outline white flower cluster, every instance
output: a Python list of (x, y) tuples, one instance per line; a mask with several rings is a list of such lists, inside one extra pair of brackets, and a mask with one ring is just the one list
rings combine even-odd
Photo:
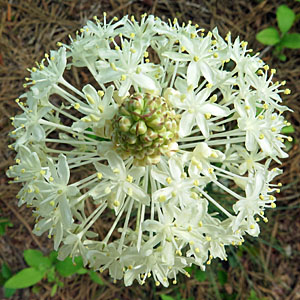
[[(157, 285), (168, 286), (170, 279), (175, 284), (178, 273), (187, 274), (184, 268), (196, 263), (203, 271), (214, 257), (226, 260), (225, 246), (230, 245), (242, 245), (245, 233), (256, 237), (259, 233), (259, 220), (268, 221), (264, 214), (265, 208), (275, 208), (275, 192), (279, 192), (280, 183), (270, 183), (281, 171), (277, 168), (269, 170), (271, 161), (289, 156), (284, 152), (284, 139), (291, 139), (280, 132), (288, 123), (281, 114), (289, 108), (281, 105), (281, 94), (289, 94), (290, 90), (281, 88), (286, 82), (272, 82), (275, 70), (271, 69), (238, 38), (232, 41), (230, 33), (223, 40), (216, 29), (207, 33), (197, 25), (191, 23), (179, 25), (176, 19), (167, 23), (156, 17), (143, 15), (140, 22), (126, 16), (119, 20), (115, 17), (109, 23), (105, 14), (102, 22), (96, 17), (79, 31), (69, 45), (58, 43), (59, 50), (50, 52), (43, 60), (30, 70), (30, 78), (26, 78), (28, 91), (15, 100), (24, 112), (11, 119), (15, 129), (10, 133), (16, 141), (8, 147), (17, 151), (16, 164), (8, 169), (8, 176), (23, 185), (18, 195), (19, 205), (26, 204), (32, 208), (36, 221), (34, 231), (38, 236), (47, 231), (49, 238), (54, 238), (54, 248), (59, 251), (59, 258), (82, 256), (85, 265), (100, 271), (107, 269), (114, 280), (123, 279), (128, 287), (135, 279), (141, 284), (152, 275)], [(72, 74), (90, 73), (91, 84), (83, 85), (77, 76), (78, 88), (72, 85), (63, 78), (71, 70), (78, 70)], [(98, 219), (109, 215), (113, 219), (111, 227), (101, 240), (93, 226)]]

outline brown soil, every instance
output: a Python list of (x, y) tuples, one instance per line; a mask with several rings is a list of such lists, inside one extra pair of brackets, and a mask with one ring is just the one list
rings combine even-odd
[[(40, 238), (34, 236), (31, 231), (34, 221), (29, 210), (25, 207), (18, 208), (15, 196), (20, 187), (16, 185), (8, 185), (8, 180), (5, 175), (5, 171), (13, 162), (15, 153), (6, 147), (11, 142), (8, 134), (12, 129), (9, 118), (20, 112), (14, 100), (23, 92), (24, 78), (29, 75), (25, 68), (33, 66), (35, 61), (40, 61), (45, 53), (57, 48), (56, 41), (68, 41), (68, 35), (73, 33), (89, 19), (106, 11), (108, 15), (121, 17), (126, 14), (138, 16), (143, 13), (154, 14), (165, 19), (177, 17), (181, 23), (190, 20), (209, 30), (217, 26), (223, 37), (230, 29), (233, 37), (238, 35), (249, 43), (255, 51), (262, 51), (264, 61), (277, 70), (276, 80), (287, 80), (287, 88), (292, 89), (292, 94), (284, 98), (284, 103), (294, 110), (294, 113), (287, 113), (286, 117), (293, 125), (295, 129), (293, 146), (289, 152), (290, 157), (282, 162), (284, 173), (279, 180), (284, 184), (278, 200), (278, 208), (268, 213), (269, 223), (263, 226), (261, 237), (251, 243), (249, 239), (245, 245), (251, 250), (238, 253), (239, 264), (234, 267), (230, 264), (222, 265), (228, 276), (227, 282), (223, 287), (217, 282), (219, 294), (213, 286), (213, 280), (200, 282), (193, 278), (181, 278), (179, 286), (171, 286), (167, 289), (155, 287), (150, 279), (143, 287), (136, 284), (129, 288), (124, 287), (122, 281), (114, 285), (105, 272), (102, 277), (107, 285), (99, 286), (84, 275), (70, 278), (64, 280), (65, 286), (52, 298), (50, 296), (51, 285), (43, 281), (40, 285), (40, 292), (37, 296), (29, 289), (19, 290), (12, 299), (62, 299), (66, 300), (99, 299), (160, 299), (160, 294), (168, 294), (185, 300), (192, 296), (196, 299), (249, 299), (250, 291), (254, 290), (259, 299), (293, 300), (300, 299), (300, 224), (299, 220), (300, 206), (300, 153), (299, 149), (300, 131), (300, 55), (298, 50), (286, 50), (287, 61), (283, 63), (272, 55), (272, 49), (266, 47), (256, 41), (255, 34), (270, 25), (276, 26), (275, 13), (278, 6), (282, 3), (288, 4), (296, 14), (300, 14), (300, 6), (298, 1), (269, 1), (227, 0), (223, 1), (179, 0), (116, 0), (82, 0), (0, 0), (0, 159), (0, 214), (12, 221), (13, 227), (8, 229), (6, 234), (0, 238), (0, 264), (6, 262), (14, 273), (26, 266), (22, 254), (25, 249), (31, 248), (40, 249), (48, 254), (53, 243), (44, 236)], [(291, 28), (293, 32), (300, 32), (299, 24)], [(216, 263), (212, 270), (217, 270), (221, 265)], [(79, 74), (79, 78), (84, 80), (84, 74)], [(0, 289), (0, 298), (4, 299)]]

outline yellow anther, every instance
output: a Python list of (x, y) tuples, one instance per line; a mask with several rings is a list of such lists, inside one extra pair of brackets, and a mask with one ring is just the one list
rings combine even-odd
[(274, 208), (276, 208), (276, 204), (273, 202), (272, 204), (271, 202), (271, 207)]
[(176, 18), (174, 18), (173, 22), (174, 26), (178, 21), (178, 19)]
[(262, 70), (258, 70), (257, 73), (259, 75), (263, 75), (263, 71)]
[(263, 104), (263, 108), (267, 110), (269, 108), (268, 104), (264, 103), (266, 104)]
[(235, 243), (233, 240), (231, 243), (234, 247)]
[(211, 45), (213, 45), (213, 46), (217, 44), (217, 41), (216, 40), (212, 40)]
[(99, 90), (98, 92), (97, 90), (97, 94), (101, 97), (105, 96), (104, 95), (104, 92)]
[(249, 110), (250, 108), (249, 104), (248, 106), (247, 104), (245, 107), (245, 110)]
[(130, 48), (130, 52), (132, 53), (136, 53), (136, 50), (134, 48)]
[(20, 159), (16, 159), (16, 163), (19, 164), (21, 163), (21, 160)]
[(199, 186), (200, 184), (199, 180), (195, 179), (197, 180), (194, 180), (193, 184), (196, 186)]
[(135, 36), (135, 33), (131, 33), (130, 36), (132, 38), (136, 37)]
[(117, 71), (116, 65), (114, 63), (110, 63), (110, 67), (115, 71)]
[(53, 182), (54, 180), (54, 178), (50, 176), (49, 179), (50, 182)]
[(214, 53), (213, 56), (214, 58), (218, 58), (219, 57), (218, 53)]
[(127, 175), (127, 176), (126, 180), (130, 183), (134, 182), (133, 181), (133, 177), (131, 175)]
[(177, 196), (177, 192), (173, 191), (171, 193), (172, 197), (176, 197)]
[(263, 195), (261, 195), (258, 197), (262, 200), (264, 200), (265, 199)]
[(172, 183), (172, 181), (171, 177), (167, 177), (166, 180), (167, 183), (170, 184)]
[(271, 130), (272, 132), (276, 132), (276, 128), (274, 127), (272, 127)]
[(210, 156), (210, 157), (214, 158), (218, 158), (218, 154), (216, 152), (212, 152)]
[(250, 229), (254, 229), (255, 227), (254, 223), (253, 225), (252, 223), (250, 226)]
[(105, 12), (103, 12), (103, 16), (106, 17), (107, 15), (107, 13)]
[(97, 173), (97, 177), (100, 181), (103, 177), (103, 174), (100, 172)]
[(273, 201), (274, 199), (275, 201), (275, 198), (272, 194), (271, 196), (270, 194), (269, 199)]
[(275, 74), (276, 73), (276, 69), (272, 68), (274, 69), (271, 69), (271, 74)]
[(115, 50), (118, 51), (120, 50), (120, 47), (119, 46), (115, 46)]
[(86, 93), (86, 97), (90, 104), (94, 104), (95, 102), (95, 101), (92, 97), (91, 95), (87, 94)]
[(113, 203), (113, 204), (115, 207), (119, 207), (120, 206), (120, 202), (117, 200), (116, 199)]
[(144, 57), (146, 58), (150, 55), (149, 54), (146, 50), (144, 53)]
[(281, 85), (285, 85), (286, 83), (285, 79), (284, 81), (281, 82)]
[(81, 27), (80, 32), (83, 33), (84, 31), (83, 27), (82, 29)]
[(203, 225), (202, 221), (199, 221), (198, 224), (199, 227), (202, 227)]
[(213, 86), (213, 84), (211, 83), (207, 83), (206, 86), (208, 88), (212, 88)]
[(268, 222), (268, 218), (264, 217), (266, 218), (263, 218), (263, 220), (266, 224)]
[(211, 117), (211, 113), (205, 113), (204, 115), (206, 120), (209, 120)]
[(37, 70), (34, 66), (32, 69), (32, 72), (36, 72)]
[(176, 250), (176, 252), (175, 253), (180, 256), (182, 256), (182, 252), (180, 250)]
[(193, 59), (196, 63), (197, 62), (199, 61), (199, 57), (198, 56), (194, 56)]
[(282, 187), (282, 183), (280, 181), (278, 184), (279, 187)]
[(191, 33), (190, 35), (191, 39), (193, 39), (197, 36), (196, 35), (195, 33)]
[(293, 138), (289, 136), (288, 138), (287, 136), (287, 140), (290, 142), (294, 141), (293, 140)]
[(115, 174), (119, 174), (120, 172), (121, 171), (117, 168), (114, 168), (113, 171)]
[(145, 59), (145, 62), (148, 63), (150, 62), (150, 59), (146, 58), (148, 59)]
[(80, 107), (80, 104), (79, 103), (75, 103), (74, 106), (74, 107), (77, 111)]
[(267, 70), (265, 71), (269, 70), (269, 66), (268, 65), (264, 65), (266, 66), (263, 66), (264, 70)]
[(104, 108), (100, 103), (98, 106), (98, 111), (99, 109), (100, 113), (103, 113), (104, 112)]
[(291, 90), (289, 89), (285, 89), (284, 92), (285, 95), (289, 95), (291, 92)]
[(248, 42), (244, 41), (241, 42), (241, 47), (244, 48), (248, 45)]
[(227, 41), (228, 41), (230, 36), (231, 36), (231, 32), (229, 31), (226, 36), (225, 39)]
[(44, 56), (46, 57), (44, 58), (49, 58), (49, 56), (46, 52)]
[(113, 19), (114, 21), (118, 21), (119, 20), (118, 17), (115, 16)]
[(187, 177), (187, 173), (185, 172), (184, 171), (181, 175), (181, 179), (182, 177), (183, 179)]
[(158, 282), (157, 280), (155, 283), (156, 286), (159, 286), (160, 284), (159, 280)]
[(163, 202), (166, 201), (166, 196), (164, 195), (160, 195), (159, 198), (159, 202)]
[(186, 49), (183, 45), (181, 48), (181, 52), (187, 51), (186, 50)]
[(217, 98), (217, 96), (215, 93), (214, 95), (210, 97), (209, 101), (212, 103), (216, 102)]
[(190, 232), (192, 231), (192, 227), (190, 226), (188, 226), (187, 231)]
[(197, 248), (195, 248), (195, 252), (198, 253), (200, 252), (200, 250), (197, 246)]
[(206, 236), (206, 240), (209, 241), (211, 241), (211, 237), (210, 236)]
[(199, 197), (197, 193), (195, 192), (191, 192), (190, 197), (195, 200), (197, 200)]
[(259, 137), (259, 139), (264, 139), (264, 134), (260, 134)]
[(50, 61), (54, 61), (55, 59), (56, 58), (52, 56), (50, 59), (52, 60)]
[(212, 264), (211, 263), (211, 260), (209, 260), (205, 263), (208, 265)]
[(214, 171), (213, 168), (208, 168), (209, 175), (210, 173), (211, 175)]
[(47, 174), (46, 173), (46, 171), (44, 170), (40, 170), (40, 174), (43, 175)]
[(48, 203), (53, 207), (55, 206), (55, 201), (53, 200)]
[(121, 76), (121, 80), (124, 81), (126, 80), (126, 75), (122, 74)]

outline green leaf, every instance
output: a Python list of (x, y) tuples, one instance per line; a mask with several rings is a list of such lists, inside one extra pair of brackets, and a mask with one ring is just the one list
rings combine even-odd
[(5, 298), (9, 298), (13, 296), (16, 290), (17, 289), (14, 289), (4, 288), (4, 296)]
[(0, 218), (0, 236), (4, 235), (6, 230), (6, 227), (13, 227), (13, 225), (10, 221), (9, 219), (5, 218)]
[(71, 258), (69, 257), (68, 257), (63, 261), (58, 261), (56, 264), (56, 268), (58, 272), (61, 276), (66, 277), (70, 276), (74, 274), (83, 267), (82, 257), (77, 257), (74, 259), (75, 263), (74, 265), (73, 262)]
[(23, 254), (25, 260), (28, 265), (35, 268), (40, 270), (44, 270), (50, 268), (52, 264), (49, 258), (48, 257), (44, 257), (42, 252), (38, 250), (30, 249), (26, 250), (25, 250)]
[(12, 274), (10, 269), (4, 262), (1, 269), (1, 272), (3, 276), (3, 278), (7, 280), (8, 279), (12, 276)]
[(226, 282), (227, 284), (227, 273), (225, 271), (221, 270), (219, 270), (217, 274), (218, 279), (219, 283), (223, 286)]
[(280, 42), (280, 37), (278, 32), (274, 27), (270, 27), (268, 28), (263, 30), (256, 34), (256, 39), (263, 44), (268, 45), (274, 45)]
[(287, 134), (294, 133), (295, 131), (294, 127), (291, 125), (290, 126), (286, 126), (282, 128), (281, 133), (283, 134)]
[(43, 272), (34, 268), (25, 268), (13, 276), (7, 281), (6, 282), (4, 286), (6, 288), (15, 289), (19, 289), (28, 287), (33, 285), (40, 281), (43, 277), (45, 272)]
[(57, 251), (51, 251), (49, 255), (49, 258), (52, 263), (55, 263), (57, 261), (57, 257), (58, 255)]
[(286, 61), (287, 58), (286, 55), (282, 54), (279, 54), (278, 57), (281, 61)]
[(295, 14), (292, 9), (285, 5), (280, 5), (277, 10), (276, 13), (277, 20), (280, 31), (284, 34), (289, 31), (289, 30), (292, 26), (295, 20)]
[(56, 293), (58, 285), (56, 284), (52, 287), (50, 295), (52, 298)]
[(199, 269), (198, 268), (195, 272), (195, 278), (200, 282), (205, 281), (206, 279), (206, 272), (202, 271)]
[(292, 34), (287, 34), (282, 38), (281, 43), (284, 47), (291, 49), (299, 49), (300, 47), (300, 34), (298, 33), (290, 33)]
[(89, 273), (91, 280), (95, 282), (100, 285), (104, 285), (104, 283), (97, 273), (93, 271), (90, 271)]
[(174, 298), (170, 296), (166, 295), (162, 295), (160, 296), (162, 300), (174, 300)]
[(49, 271), (48, 269), (46, 276), (47, 274), (47, 278), (48, 282), (53, 282), (55, 279), (56, 272), (55, 271), (55, 267), (53, 266)]

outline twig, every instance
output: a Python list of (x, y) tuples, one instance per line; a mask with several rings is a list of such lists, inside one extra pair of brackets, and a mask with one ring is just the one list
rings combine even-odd
[(1, 198), (0, 198), (3, 203), (12, 211), (19, 220), (26, 228), (30, 234), (32, 238), (37, 245), (40, 249), (42, 251), (43, 251), (43, 247), (42, 246), (38, 240), (34, 235), (31, 228), (27, 222), (12, 206), (6, 202)]

